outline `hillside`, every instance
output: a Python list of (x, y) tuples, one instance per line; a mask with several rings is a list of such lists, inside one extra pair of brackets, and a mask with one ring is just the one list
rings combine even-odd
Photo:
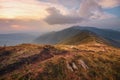
[(120, 54), (120, 48), (116, 48), (108, 46), (103, 44), (97, 43), (88, 43), (90, 44), (78, 45), (39, 45), (27, 44), (23, 44), (15, 46), (4, 47), (0, 47), (0, 80), (119, 80), (120, 78)]
[(76, 45), (89, 43), (93, 42), (100, 43), (104, 43), (108, 41), (105, 41), (105, 40), (94, 33), (86, 30), (82, 30), (82, 31), (75, 35), (62, 41), (59, 43), (57, 44), (63, 44), (72, 45)]
[[(78, 26), (74, 26), (70, 28), (69, 28), (56, 32), (46, 34), (39, 37), (35, 40), (34, 41), (35, 43), (44, 44), (58, 44), (63, 43), (61, 44), (65, 43), (63, 44), (67, 43), (68, 45), (68, 43), (73, 44), (77, 44), (78, 42), (78, 44), (83, 42), (85, 43), (91, 42), (90, 36), (94, 36), (94, 38), (101, 42), (104, 42), (108, 44), (113, 46), (120, 47), (120, 36), (119, 38), (120, 32), (118, 31), (107, 29), (101, 29), (93, 27), (84, 27)], [(83, 41), (86, 41), (81, 39), (84, 39), (85, 38), (86, 37), (87, 42), (85, 42)], [(93, 33), (91, 34), (88, 33)]]
[(72, 36), (80, 32), (79, 31), (78, 29), (69, 28), (61, 31), (55, 32), (51, 32), (43, 35), (39, 37), (34, 40), (35, 43), (44, 44), (56, 44), (62, 40), (63, 40)]

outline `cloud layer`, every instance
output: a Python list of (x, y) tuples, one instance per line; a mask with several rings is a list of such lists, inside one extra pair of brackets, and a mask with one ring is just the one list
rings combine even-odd
[(84, 20), (80, 17), (75, 15), (63, 15), (60, 11), (53, 7), (49, 8), (47, 10), (48, 14), (49, 12), (49, 16), (47, 16), (44, 20), (49, 24), (66, 24), (77, 23), (82, 21)]
[[(106, 22), (106, 24), (110, 24), (104, 20), (112, 19), (116, 19), (118, 18), (116, 15), (108, 13), (103, 9), (110, 9), (120, 6), (120, 0), (0, 0), (0, 31), (2, 32), (7, 31), (11, 32), (18, 31), (26, 32), (25, 31), (45, 31), (56, 29), (59, 27), (58, 29), (62, 29), (61, 26), (63, 27), (66, 26), (70, 26), (78, 24), (81, 25), (84, 23), (88, 26), (87, 22), (88, 23), (92, 24), (92, 21), (96, 27), (95, 23), (98, 23), (98, 21), (100, 25), (102, 20)], [(111, 24), (115, 24), (113, 25), (117, 24), (115, 22)]]
[[(51, 14), (47, 11), (48, 9), (49, 8), (54, 7), (58, 10), (62, 12), (60, 13), (67, 15), (65, 14), (69, 14), (66, 16), (70, 16), (68, 15), (74, 10), (73, 14), (77, 12), (77, 16), (79, 11), (79, 15), (83, 17), (99, 16), (104, 15), (104, 12), (101, 10), (104, 8), (110, 8), (115, 7), (120, 5), (120, 1), (118, 0), (69, 0), (71, 1), (65, 0), (25, 0), (27, 1), (23, 0), (0, 0), (0, 18), (13, 19), (31, 19), (36, 20), (43, 19), (49, 16), (49, 17), (51, 16), (47, 14)], [(96, 13), (98, 14), (100, 15), (96, 15)], [(74, 18), (72, 15), (71, 16)], [(59, 21), (61, 21), (60, 19)]]
[(120, 6), (120, 0), (99, 0), (99, 2), (98, 2), (101, 7), (102, 5), (102, 8), (111, 8), (115, 7)]
[[(48, 14), (49, 14), (44, 20), (49, 24), (68, 24), (79, 23), (86, 20), (92, 20), (92, 19), (96, 20), (96, 19), (98, 20), (111, 18), (115, 17), (115, 15), (110, 14), (103, 11), (103, 7), (113, 7), (113, 4), (109, 4), (109, 6), (104, 6), (105, 4), (108, 5), (108, 2), (107, 4), (105, 0), (104, 4), (102, 0), (97, 1), (99, 0), (85, 0), (79, 1), (81, 0), (74, 0), (81, 3), (80, 4), (80, 5), (78, 9), (71, 12), (69, 9), (68, 13), (70, 14), (64, 15), (58, 10), (58, 9), (54, 7), (55, 8), (51, 8), (47, 9)], [(57, 3), (60, 1), (56, 0), (54, 1)], [(110, 3), (114, 2), (115, 1), (110, 0), (112, 1)], [(67, 3), (66, 1), (64, 4)], [(115, 7), (115, 2), (114, 4)], [(116, 5), (117, 7), (117, 4)]]
[(28, 19), (37, 20), (42, 19), (46, 17), (48, 13), (46, 11), (47, 8), (52, 7), (56, 7), (62, 11), (64, 12), (68, 10), (64, 10), (64, 8), (62, 6), (46, 2), (44, 2), (36, 0), (0, 0), (0, 18), (2, 19), (6, 19), (4, 18), (9, 19), (26, 19), (30, 20)]

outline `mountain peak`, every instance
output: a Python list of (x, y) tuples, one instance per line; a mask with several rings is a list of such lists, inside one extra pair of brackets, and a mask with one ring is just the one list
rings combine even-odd
[(75, 44), (79, 45), (79, 43), (84, 43), (91, 42), (91, 40), (94, 41), (98, 42), (102, 43), (101, 42), (108, 45), (108, 44), (111, 45), (115, 46), (120, 47), (119, 45), (120, 43), (120, 37), (118, 37), (120, 34), (120, 32), (118, 31), (116, 31), (108, 29), (102, 29), (94, 27), (80, 26), (73, 26), (71, 27), (57, 32), (51, 33), (46, 34), (48, 35), (43, 35), (39, 37), (34, 41), (41, 44), (55, 44), (66, 43)]

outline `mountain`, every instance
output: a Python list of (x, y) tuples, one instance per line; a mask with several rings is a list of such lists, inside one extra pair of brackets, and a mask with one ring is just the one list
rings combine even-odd
[[(0, 46), (0, 80), (120, 80), (120, 49), (119, 44), (120, 40), (119, 36), (120, 32), (108, 29), (100, 29), (92, 27), (83, 27), (75, 26), (70, 28), (56, 32), (53, 32), (45, 34), (36, 39), (35, 41), (39, 41), (37, 42), (42, 44), (21, 44), (14, 46)], [(31, 40), (31, 35), (29, 39), (28, 35), (23, 34), (9, 34), (8, 36), (4, 35), (3, 37), (1, 34), (1, 39), (6, 39), (19, 40), (26, 40), (26, 42), (30, 42), (28, 41)], [(50, 44), (58, 44), (56, 45), (49, 45)], [(47, 44), (47, 45), (43, 45), (43, 44)], [(113, 47), (116, 46), (118, 47)]]
[(23, 43), (28, 43), (32, 42), (32, 40), (36, 38), (35, 36), (23, 33), (12, 33), (10, 34), (0, 34), (0, 46), (7, 45), (7, 46), (20, 44)]
[[(73, 27), (66, 29), (56, 32), (48, 33), (37, 38), (34, 42), (41, 44), (63, 44), (67, 43), (66, 44), (70, 43), (71, 44), (75, 44), (82, 43), (83, 39), (87, 38), (86, 39), (88, 40), (86, 40), (88, 42), (85, 42), (85, 40), (84, 41), (84, 43), (90, 42), (89, 41), (89, 38), (91, 38), (91, 36), (94, 36), (94, 40), (91, 41), (95, 41), (96, 38), (96, 41), (100, 42), (100, 41), (105, 43), (108, 44), (115, 46), (120, 47), (120, 36), (119, 38), (120, 32), (118, 31), (117, 31), (109, 29), (101, 29), (93, 27), (85, 27), (77, 26), (73, 26)], [(93, 34), (90, 34), (91, 33)]]
[[(85, 43), (93, 42), (94, 44), (94, 42), (103, 43), (105, 42), (105, 40), (94, 33), (91, 32), (86, 30), (82, 30), (82, 31), (75, 35), (60, 42), (57, 44), (62, 44), (73, 45), (77, 45)], [(106, 40), (106, 42), (107, 42), (107, 41)]]
[(56, 44), (62, 40), (63, 40), (72, 36), (75, 34), (76, 34), (80, 31), (78, 29), (68, 28), (70, 29), (66, 29), (61, 31), (55, 32), (51, 32), (43, 35), (39, 37), (35, 40), (34, 41), (34, 42), (42, 44)]
[(21, 44), (21, 45), (5, 47), (0, 47), (0, 80), (119, 80), (120, 78), (120, 60), (119, 62), (120, 56), (120, 49), (102, 44), (94, 44), (74, 45), (43, 45), (25, 44)]

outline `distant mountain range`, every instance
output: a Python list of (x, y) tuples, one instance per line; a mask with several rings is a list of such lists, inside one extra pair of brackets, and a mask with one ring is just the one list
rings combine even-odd
[(36, 39), (34, 38), (36, 37), (28, 34), (22, 33), (13, 33), (11, 34), (0, 34), (0, 46), (7, 45), (7, 46), (19, 44), (25, 43), (29, 43), (33, 41), (32, 40)]
[(76, 45), (84, 43), (92, 42), (95, 41), (93, 42), (103, 43), (115, 46), (120, 47), (120, 32), (118, 31), (113, 30), (109, 29), (103, 29), (92, 27), (84, 27), (78, 26), (74, 26), (57, 32), (54, 32), (48, 33), (38, 37), (38, 38), (34, 40), (35, 43), (44, 44), (65, 44), (72, 45)]

